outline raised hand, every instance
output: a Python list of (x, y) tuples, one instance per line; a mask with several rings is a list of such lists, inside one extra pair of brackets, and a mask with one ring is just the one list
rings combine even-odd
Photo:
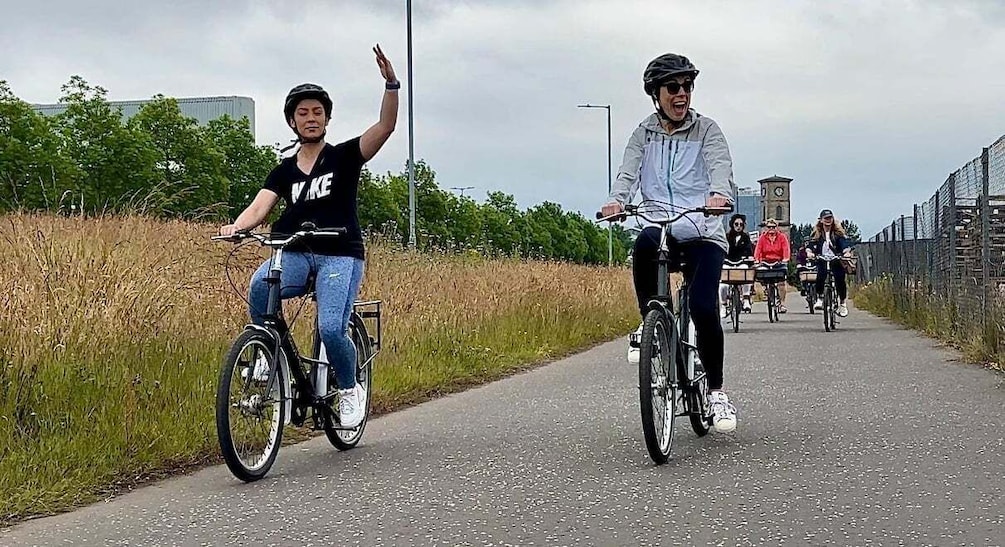
[(395, 82), (397, 79), (393, 67), (388, 59), (382, 51), (378, 43), (373, 49), (376, 56), (376, 62), (380, 70), (382, 77), (388, 82)]

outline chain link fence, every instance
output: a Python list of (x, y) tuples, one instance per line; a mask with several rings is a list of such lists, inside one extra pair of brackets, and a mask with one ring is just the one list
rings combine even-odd
[(1000, 341), (1005, 341), (1005, 320), (1002, 313), (1005, 308), (1005, 135), (949, 176), (943, 185), (925, 202), (914, 206), (869, 240), (856, 246), (859, 262), (857, 280), (861, 285), (881, 281), (890, 285), (894, 309), (902, 315), (925, 314), (939, 322), (940, 331), (957, 339), (978, 340), (989, 355), (1000, 355)]

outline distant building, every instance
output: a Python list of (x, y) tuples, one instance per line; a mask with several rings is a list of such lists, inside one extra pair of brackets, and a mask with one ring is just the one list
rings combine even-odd
[[(177, 98), (182, 115), (196, 119), (200, 125), (205, 125), (210, 121), (228, 115), (234, 119), (248, 118), (252, 135), (255, 135), (255, 110), (254, 101), (250, 97), (232, 96)], [(108, 101), (113, 108), (120, 106), (124, 120), (128, 119), (137, 114), (140, 108), (152, 100), (134, 100), (132, 101)], [(44, 115), (58, 115), (66, 110), (66, 104), (33, 104), (33, 108), (38, 112)]]
[[(735, 213), (746, 216), (747, 231), (756, 230), (762, 221), (762, 210), (759, 191), (749, 187), (740, 187), (735, 190)], [(722, 219), (727, 230), (729, 230), (728, 222), (731, 215), (727, 215)]]
[[(761, 186), (761, 204), (762, 219), (773, 218), (778, 222), (779, 231), (784, 232), (791, 240), (790, 195), (790, 185), (793, 179), (776, 175), (758, 181)], [(759, 222), (756, 226), (760, 226)]]

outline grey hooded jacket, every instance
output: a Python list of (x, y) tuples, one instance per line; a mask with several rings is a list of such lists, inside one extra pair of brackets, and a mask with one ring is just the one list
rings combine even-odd
[[(689, 208), (705, 205), (707, 198), (713, 194), (724, 196), (733, 201), (732, 161), (725, 137), (715, 121), (691, 109), (681, 126), (669, 134), (663, 127), (656, 112), (646, 118), (632, 134), (627, 145), (617, 179), (613, 184), (610, 199), (623, 205), (631, 202), (637, 191), (641, 190), (643, 200), (655, 200), (673, 204), (678, 208)], [(672, 224), (671, 232), (678, 241), (705, 239), (713, 241), (725, 250), (729, 249), (720, 217), (692, 213)], [(649, 216), (667, 218), (668, 215), (656, 213), (655, 208), (645, 210)]]

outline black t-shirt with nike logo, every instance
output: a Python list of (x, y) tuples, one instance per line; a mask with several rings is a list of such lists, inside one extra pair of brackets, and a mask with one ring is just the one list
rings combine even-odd
[(329, 255), (346, 256), (364, 259), (364, 247), (357, 212), (357, 195), (361, 170), (365, 161), (360, 150), (360, 137), (336, 145), (326, 144), (315, 163), (310, 174), (304, 174), (297, 165), (296, 155), (284, 159), (272, 170), (263, 187), (273, 192), (285, 200), (286, 206), (284, 211), (272, 227), (274, 233), (291, 234), (301, 229), (301, 224), (310, 220), (319, 228), (346, 228), (346, 235), (335, 237), (316, 237), (291, 246), (287, 250)]

